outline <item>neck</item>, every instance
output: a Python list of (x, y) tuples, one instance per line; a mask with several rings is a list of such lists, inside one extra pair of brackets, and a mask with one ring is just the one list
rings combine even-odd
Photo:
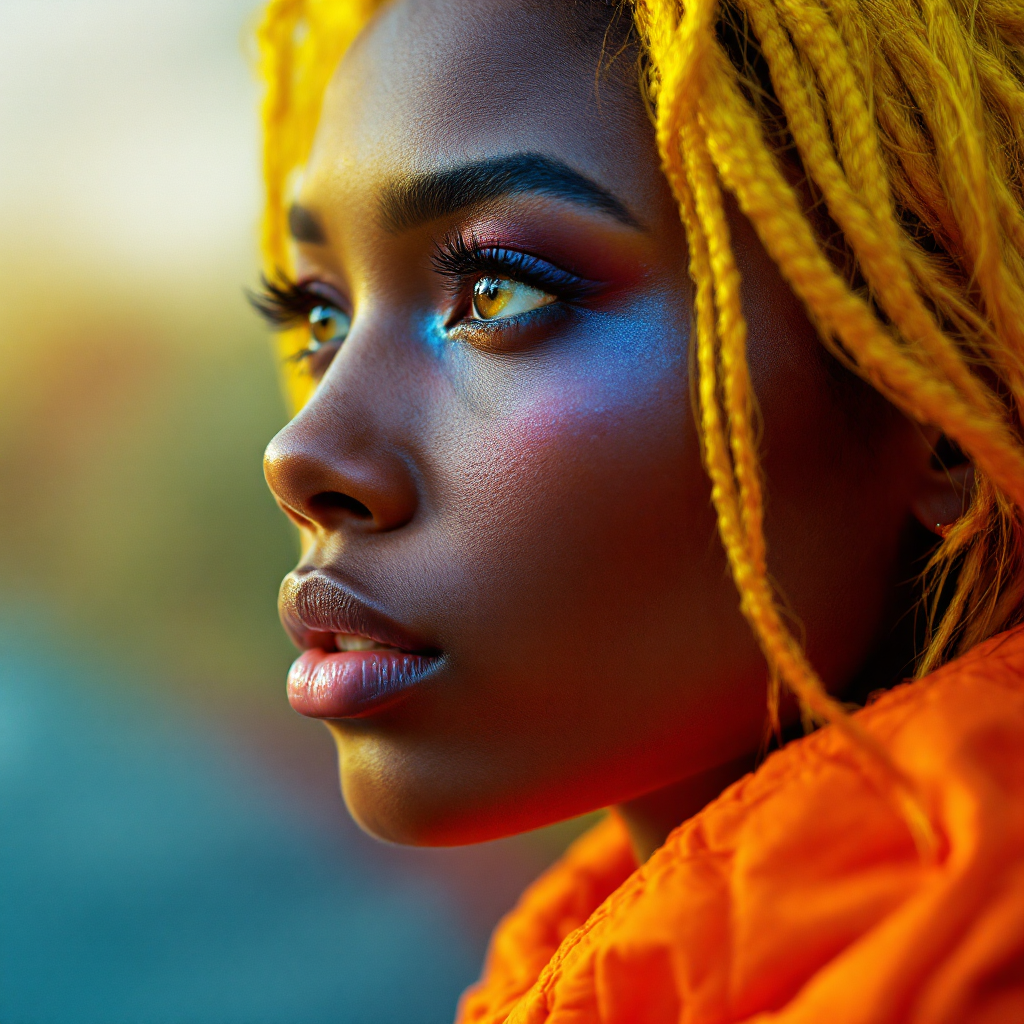
[(756, 755), (750, 754), (620, 804), (616, 808), (627, 828), (638, 862), (644, 863), (655, 850), (663, 844), (671, 831), (699, 811), (731, 784), (755, 767)]

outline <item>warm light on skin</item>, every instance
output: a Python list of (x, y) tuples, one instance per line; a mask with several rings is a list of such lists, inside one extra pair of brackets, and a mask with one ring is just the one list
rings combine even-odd
[[(612, 804), (622, 804), (641, 853), (751, 764), (765, 730), (765, 668), (724, 565), (689, 403), (687, 349), (691, 295), (683, 234), (627, 57), (594, 83), (605, 37), (602, 24), (582, 32), (578, 8), (521, 0), (423, 0), (390, 5), (344, 58), (327, 96), (302, 192), (299, 275), (331, 289), (352, 319), (345, 343), (316, 366), (324, 375), (312, 399), (267, 449), (267, 480), (307, 534), (303, 570), (321, 569), (443, 652), (441, 669), (378, 715), (333, 722), (346, 800), (356, 819), (379, 836), (407, 843), (450, 844), (492, 839)], [(944, 476), (931, 470), (927, 436), (857, 385), (836, 384), (802, 309), (738, 212), (730, 212), (744, 286), (752, 374), (763, 418), (771, 570), (806, 629), (809, 655), (833, 690), (840, 691), (877, 656), (899, 611), (891, 596), (909, 575), (916, 521), (950, 496)], [(564, 196), (536, 191), (499, 195), (426, 223), (397, 228), (381, 215), (381, 195), (423, 173), (508, 154), (541, 154), (566, 164), (615, 198), (630, 217)], [(504, 301), (516, 314), (481, 324), (433, 263), (439, 242), (452, 235), (527, 254), (592, 284), (572, 300), (548, 302), (536, 284), (510, 290)]]

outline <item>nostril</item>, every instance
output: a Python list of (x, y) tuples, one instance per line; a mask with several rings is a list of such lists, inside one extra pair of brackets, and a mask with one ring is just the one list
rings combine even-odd
[(340, 511), (347, 512), (361, 519), (370, 519), (374, 516), (367, 506), (348, 495), (334, 491), (320, 492), (308, 500), (309, 509), (315, 515)]

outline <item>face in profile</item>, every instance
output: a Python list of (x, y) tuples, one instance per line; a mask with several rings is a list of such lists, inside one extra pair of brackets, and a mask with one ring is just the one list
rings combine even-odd
[[(651, 793), (757, 752), (765, 730), (766, 666), (740, 610), (717, 534), (691, 406), (689, 344), (692, 295), (679, 210), (661, 169), (627, 24), (606, 5), (513, 0), (405, 0), (386, 7), (345, 56), (327, 93), (315, 145), (290, 222), (299, 255), (295, 285), (277, 294), (278, 313), (308, 319), (310, 343), (300, 358), (318, 384), (309, 401), (267, 449), (266, 475), (281, 505), (304, 532), (304, 557), (281, 587), (281, 618), (303, 653), (288, 682), (294, 708), (327, 721), (338, 743), (344, 797), (360, 824), (386, 839), (421, 844), (455, 844), (496, 838)], [(809, 655), (832, 689), (840, 693), (874, 656), (895, 615), (889, 595), (907, 575), (906, 548), (929, 449), (914, 426), (839, 377), (824, 359), (814, 330), (742, 216), (733, 209), (730, 224), (741, 269), (750, 361), (763, 427), (768, 539), (773, 575), (806, 633)]]

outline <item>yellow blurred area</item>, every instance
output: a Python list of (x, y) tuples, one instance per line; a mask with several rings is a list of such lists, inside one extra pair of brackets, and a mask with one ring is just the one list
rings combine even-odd
[(258, 205), (256, 121), (257, 88), (245, 60), (245, 37), (254, 6), (247, 0), (139, 4), (98, 0), (6, 0), (0, 18), (0, 457), (0, 601), (36, 609), (51, 631), (111, 653), (129, 669), (136, 662), (187, 689), (279, 697), (291, 650), (276, 623), (272, 595), (295, 554), (295, 539), (265, 490), (260, 468), (261, 448), (284, 420), (267, 334), (244, 302), (243, 289), (255, 283), (254, 240)]

